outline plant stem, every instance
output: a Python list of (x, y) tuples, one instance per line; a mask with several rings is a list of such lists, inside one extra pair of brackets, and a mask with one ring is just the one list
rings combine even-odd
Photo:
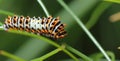
[[(90, 18), (86, 24), (87, 29), (90, 29), (92, 26), (93, 28), (93, 26), (97, 21), (99, 17), (104, 11), (104, 10), (108, 8), (112, 3), (111, 3), (101, 2), (103, 3), (99, 3), (101, 4), (97, 6), (97, 7), (92, 14)], [(81, 57), (85, 60), (88, 61), (92, 61), (92, 59), (91, 59), (82, 53), (75, 49), (70, 46), (65, 47), (70, 51)], [(112, 61), (113, 61), (113, 60), (112, 59)]]
[[(42, 0), (37, 0), (39, 4), (40, 4), (43, 9), (43, 10), (48, 18), (49, 14), (49, 13), (45, 6), (42, 2)], [(76, 61), (78, 61), (78, 60), (75, 56), (65, 49), (63, 49), (63, 51)], [(59, 47), (61, 46), (56, 46)]]
[(48, 53), (45, 55), (39, 58), (37, 58), (30, 61), (42, 61), (50, 57), (51, 56), (52, 56), (57, 53), (61, 51), (66, 47), (64, 46), (62, 46), (54, 50), (49, 53)]
[(2, 55), (10, 58), (16, 61), (27, 61), (23, 59), (14, 55), (2, 50), (0, 50), (0, 55)]
[(79, 59), (74, 56), (74, 55), (67, 50), (65, 49), (63, 49), (63, 53), (64, 52), (68, 55), (73, 59), (76, 61), (81, 61)]
[(43, 3), (42, 0), (37, 0), (40, 5), (48, 18), (49, 14), (50, 15), (47, 9)]
[(84, 54), (73, 48), (72, 47), (67, 45), (67, 47), (66, 48), (70, 51), (74, 53), (85, 60), (86, 61), (94, 61), (92, 59), (88, 57)]
[(102, 53), (108, 61), (112, 61), (111, 60), (104, 50), (101, 46), (97, 41), (95, 38), (89, 31), (82, 22), (72, 11), (73, 10), (69, 10), (71, 9), (62, 1), (64, 0), (58, 0), (59, 3), (70, 13), (79, 25), (85, 32), (89, 37), (92, 41)]
[[(60, 45), (56, 43), (52, 40), (46, 38), (46, 37), (35, 35), (37, 34), (32, 34), (27, 32), (15, 30), (8, 30), (8, 32), (18, 34), (24, 35), (32, 37), (37, 38), (40, 40), (42, 40), (58, 48), (60, 47)], [(76, 61), (78, 61), (78, 59), (71, 53), (65, 49), (63, 49), (63, 53), (64, 52), (67, 54)], [(2, 29), (0, 29), (0, 30), (4, 30)]]

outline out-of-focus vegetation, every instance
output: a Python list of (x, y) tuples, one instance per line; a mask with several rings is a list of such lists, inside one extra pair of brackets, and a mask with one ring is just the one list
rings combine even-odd
[[(120, 18), (118, 21), (112, 22), (111, 23), (110, 16), (114, 14), (120, 12), (120, 4), (108, 2), (104, 2), (100, 0), (64, 0), (64, 1), (69, 7), (83, 22), (89, 28), (91, 32), (101, 45), (106, 51), (111, 51), (115, 54), (116, 58), (116, 59), (120, 59), (119, 57), (120, 53), (120, 50), (116, 49), (120, 46), (120, 31), (119, 33), (120, 27)], [(43, 0), (43, 1), (49, 12), (53, 17), (55, 17), (59, 16), (62, 22), (62, 23), (66, 23), (66, 29), (68, 34), (67, 37), (64, 38), (57, 41), (55, 39), (54, 41), (59, 44), (65, 43), (71, 46), (81, 52), (88, 56), (92, 55), (92, 58), (94, 54), (102, 56), (100, 55), (102, 54), (97, 54), (95, 53), (100, 52), (97, 48), (84, 32), (78, 25), (74, 18), (56, 1), (58, 0)], [(30, 60), (44, 55), (51, 51), (55, 50), (57, 48), (55, 47), (54, 47), (50, 44), (42, 40), (35, 38), (23, 35), (15, 33), (7, 32), (3, 30), (0, 30), (0, 50), (4, 50), (22, 58), (28, 60)], [(0, 14), (0, 22), (4, 23), (5, 18), (9, 15), (13, 15), (13, 14), (17, 15), (30, 16), (30, 17), (37, 16), (43, 17), (46, 16), (43, 10), (36, 0), (0, 0), (0, 11), (2, 11)], [(47, 59), (45, 60), (48, 61), (65, 61), (67, 59), (70, 61), (71, 58), (63, 52), (62, 51), (54, 55)], [(11, 60), (1, 55), (0, 57), (0, 61), (9, 61)], [(89, 20), (96, 20), (92, 22), (93, 23), (88, 24)], [(96, 12), (97, 8), (101, 8), (98, 11), (97, 10)], [(101, 3), (105, 3), (104, 4), (100, 6)], [(7, 13), (1, 13), (5, 11)], [(104, 8), (106, 6), (108, 7)], [(94, 18), (93, 16), (94, 13)], [(108, 6), (106, 5), (110, 5)], [(19, 33), (19, 31), (17, 32)], [(95, 59), (95, 56), (94, 57)]]

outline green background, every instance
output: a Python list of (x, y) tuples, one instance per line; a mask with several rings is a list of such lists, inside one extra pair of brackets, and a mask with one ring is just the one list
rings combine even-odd
[[(43, 1), (49, 12), (53, 17), (55, 17), (59, 16), (62, 22), (66, 24), (67, 35), (68, 36), (64, 38), (57, 41), (56, 42), (60, 44), (62, 43), (66, 43), (70, 45), (76, 49), (82, 52), (87, 55), (90, 55), (99, 51), (89, 38), (84, 32), (78, 25), (76, 22), (68, 12), (55, 0), (43, 0)], [(43, 41), (40, 41), (37, 39), (22, 35), (10, 33), (5, 31), (0, 31), (0, 50), (4, 50), (14, 54), (28, 60), (32, 59), (36, 57), (39, 57), (55, 49), (53, 46)], [(115, 13), (119, 12), (120, 10), (120, 5), (114, 3), (104, 11), (97, 21), (97, 22), (90, 30), (91, 32), (102, 46), (105, 50), (114, 52), (116, 56), (117, 60), (118, 58), (119, 60), (120, 50), (117, 49), (120, 44), (120, 21), (114, 22), (115, 23), (110, 22), (109, 17)], [(36, 16), (36, 17), (40, 16), (41, 17), (46, 17), (45, 13), (44, 12), (41, 7), (36, 0), (0, 0), (0, 10), (3, 10), (8, 11), (17, 15), (29, 16), (31, 17)], [(84, 23), (86, 23), (92, 14), (92, 13), (95, 9), (101, 2), (102, 1), (96, 0), (64, 0), (67, 4), (73, 11)], [(65, 53), (61, 52), (47, 59), (46, 61), (57, 61), (63, 59), (70, 58)], [(0, 20), (3, 24), (5, 19), (5, 18), (9, 15), (0, 14)], [(1, 56), (0, 57), (0, 61), (4, 61), (7, 60), (9, 61), (8, 58)]]

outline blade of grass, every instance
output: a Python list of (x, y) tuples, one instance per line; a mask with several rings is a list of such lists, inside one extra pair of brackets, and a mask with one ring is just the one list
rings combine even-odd
[(16, 61), (27, 61), (23, 59), (14, 55), (2, 50), (0, 50), (0, 55), (2, 55), (12, 59)]
[(94, 37), (89, 31), (78, 17), (72, 12), (69, 8), (63, 1), (64, 0), (58, 0), (59, 3), (70, 13), (79, 25), (86, 33), (92, 41), (102, 53), (108, 61), (112, 61), (111, 60), (104, 50)]

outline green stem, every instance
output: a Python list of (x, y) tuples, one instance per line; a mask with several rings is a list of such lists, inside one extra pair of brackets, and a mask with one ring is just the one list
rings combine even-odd
[(49, 14), (50, 15), (47, 9), (43, 3), (42, 0), (37, 0), (40, 5), (48, 18)]
[[(18, 34), (24, 35), (32, 37), (37, 38), (40, 40), (42, 40), (58, 48), (60, 47), (60, 45), (56, 43), (52, 40), (46, 38), (42, 36), (40, 36), (26, 32), (22, 31), (14, 30), (8, 30), (8, 32)], [(63, 51), (76, 61), (78, 61), (78, 59), (71, 53), (65, 49), (63, 49)], [(0, 29), (0, 30), (4, 30), (2, 29)]]
[[(97, 7), (92, 14), (86, 25), (86, 26), (89, 30), (97, 21), (99, 17), (104, 11), (106, 9), (111, 5), (111, 3), (107, 3), (103, 2), (98, 6)], [(70, 46), (67, 46), (67, 49), (72, 52), (79, 56), (80, 58), (81, 56), (84, 60), (88, 61), (92, 61), (92, 59), (91, 59), (82, 53), (75, 49)]]
[[(97, 21), (100, 15), (113, 3), (109, 3), (103, 2), (101, 3), (99, 3), (101, 4), (97, 6), (97, 7), (92, 14), (90, 18), (86, 24), (86, 26), (89, 30), (92, 26), (93, 28), (93, 26)], [(72, 52), (81, 57), (85, 60), (88, 61), (90, 61), (93, 60), (83, 54), (77, 50), (69, 46), (67, 46), (67, 49)]]
[(14, 55), (2, 50), (0, 50), (0, 55), (2, 55), (12, 59), (16, 61), (27, 61), (23, 59)]
[(95, 38), (89, 31), (82, 22), (72, 11), (73, 10), (69, 10), (71, 9), (62, 1), (64, 0), (58, 0), (59, 3), (70, 13), (79, 25), (86, 33), (92, 41), (102, 53), (108, 61), (112, 61), (111, 60), (104, 50), (101, 46), (97, 41)]
[(68, 55), (73, 59), (76, 61), (81, 61), (79, 59), (74, 56), (74, 55), (67, 50), (65, 49), (63, 49), (63, 53), (64, 52)]
[[(43, 10), (47, 16), (48, 17), (50, 15), (48, 11), (42, 1), (43, 0), (38, 0), (39, 5), (40, 4), (43, 9)], [(76, 61), (78, 61), (78, 60), (75, 56), (65, 49), (63, 49), (63, 51)]]
[[(34, 37), (39, 39), (42, 40), (43, 40), (49, 43), (58, 48), (61, 46), (51, 40), (41, 36), (42, 37), (40, 37), (36, 35)], [(65, 49), (63, 49), (63, 53), (64, 52), (67, 54), (76, 61), (79, 61), (74, 55)]]
[(66, 48), (73, 53), (74, 53), (80, 57), (84, 59), (82, 60), (89, 61), (94, 61), (92, 59), (88, 57), (84, 54), (75, 49), (70, 46), (69, 47), (68, 44)]
[(48, 53), (45, 55), (39, 58), (37, 58), (30, 61), (42, 61), (50, 57), (51, 56), (52, 56), (61, 51), (66, 47), (64, 46), (62, 46), (54, 50), (49, 53)]

